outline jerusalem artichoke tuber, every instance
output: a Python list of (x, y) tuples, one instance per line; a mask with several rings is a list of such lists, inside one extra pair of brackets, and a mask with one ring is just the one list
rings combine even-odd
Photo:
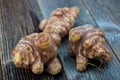
[(57, 57), (58, 48), (61, 42), (61, 38), (65, 36), (70, 30), (73, 25), (74, 25), (75, 21), (76, 18), (79, 12), (79, 9), (76, 7), (72, 7), (68, 8), (66, 7), (64, 8), (60, 8), (55, 10), (51, 13), (51, 17), (48, 19), (43, 20), (40, 24), (40, 29), (44, 31), (40, 33), (34, 33), (22, 38), (16, 46), (13, 51), (12, 57), (13, 59), (13, 61), (17, 67), (27, 68), (32, 70), (33, 73), (38, 74), (42, 73), (44, 69), (44, 65), (46, 69), (50, 74), (54, 75), (60, 72), (62, 68), (60, 62)]
[(91, 25), (85, 24), (87, 25), (80, 26), (72, 29), (69, 34), (69, 52), (71, 56), (76, 56), (76, 60), (77, 68), (79, 71), (83, 71), (86, 70), (87, 64), (89, 63), (89, 59), (93, 59), (98, 58), (106, 62), (110, 61), (111, 57), (112, 57), (109, 51), (104, 45), (105, 40), (104, 39), (104, 32), (100, 29), (92, 27), (92, 25)]

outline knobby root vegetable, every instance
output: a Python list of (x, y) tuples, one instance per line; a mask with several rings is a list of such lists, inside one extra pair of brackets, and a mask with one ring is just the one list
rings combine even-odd
[(60, 62), (57, 57), (58, 47), (60, 46), (61, 40), (66, 34), (68, 34), (71, 28), (74, 24), (76, 19), (79, 12), (79, 9), (76, 7), (71, 7), (69, 8), (65, 7), (63, 8), (59, 8), (55, 10), (51, 13), (51, 17), (42, 21), (39, 26), (40, 29), (44, 31), (40, 33), (33, 33), (24, 37), (21, 39), (13, 50), (13, 52), (12, 56), (14, 64), (18, 67), (31, 69), (33, 73), (38, 74), (42, 73), (44, 69), (49, 72), (49, 73), (53, 75), (57, 74), (61, 71), (62, 67)]
[(85, 71), (90, 59), (99, 59), (105, 61), (103, 62), (107, 62), (110, 61), (112, 56), (109, 51), (104, 45), (105, 44), (104, 33), (101, 29), (97, 28), (95, 28), (91, 25), (87, 24), (85, 25), (76, 27), (72, 29), (69, 33), (69, 52), (71, 56), (76, 56), (76, 60), (77, 68), (79, 71)]

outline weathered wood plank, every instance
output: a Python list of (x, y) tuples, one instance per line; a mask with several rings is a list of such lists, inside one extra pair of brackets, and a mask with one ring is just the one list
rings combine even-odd
[[(1, 7), (2, 11), (1, 9), (2, 17), (2, 26), (0, 23), (1, 28), (2, 40), (2, 54), (1, 63), (2, 69), (1, 73), (2, 72), (4, 76), (3, 75), (4, 80), (63, 80), (63, 76), (62, 74), (63, 72), (56, 76), (52, 76), (49, 74), (45, 72), (44, 73), (40, 75), (36, 75), (34, 74), (29, 70), (22, 69), (18, 68), (15, 67), (12, 61), (11, 56), (12, 50), (14, 46), (15, 48), (15, 46), (21, 37), (31, 33), (34, 32), (35, 32), (39, 31), (37, 27), (36, 28), (34, 24), (37, 26), (38, 26), (37, 22), (36, 22), (37, 20), (34, 17), (36, 16), (36, 14), (32, 15), (32, 13), (35, 13), (31, 10), (30, 12), (30, 8), (28, 3), (27, 0), (18, 0), (20, 1), (14, 0), (0, 0), (2, 8)], [(39, 18), (38, 21), (39, 23), (40, 17), (41, 17), (42, 19), (42, 15), (38, 15), (40, 16)], [(33, 21), (34, 19), (35, 21), (34, 22), (33, 24)]]
[[(120, 24), (120, 15), (117, 15), (120, 13), (120, 9), (119, 5), (120, 1), (118, 0), (94, 0), (88, 1), (90, 0), (82, 0), (86, 7), (89, 11), (91, 15), (99, 27), (103, 29), (106, 33), (106, 39), (108, 42), (112, 50), (113, 50), (118, 62), (119, 62), (119, 64), (114, 64), (118, 66), (119, 65), (120, 65), (120, 53), (119, 51), (120, 47), (119, 49), (120, 43), (120, 26), (119, 28)], [(115, 79), (119, 80), (120, 78), (118, 74), (116, 79), (116, 77), (113, 79)], [(114, 75), (117, 72), (113, 72)], [(119, 67), (118, 69), (115, 70), (117, 70), (120, 69)]]
[(2, 24), (3, 26), (2, 22), (2, 18), (1, 7), (2, 9), (1, 4), (1, 0), (0, 3), (0, 79), (3, 80), (3, 76), (1, 64), (1, 60), (2, 50), (2, 38), (1, 29)]
[(96, 0), (90, 0), (92, 1), (87, 0), (83, 0), (84, 3), (92, 16), (95, 20), (99, 27), (103, 29), (106, 33), (106, 38), (109, 43), (111, 47), (114, 51), (115, 54), (119, 61), (120, 63), (120, 50), (119, 52), (120, 47), (119, 49), (120, 43), (120, 17), (119, 12), (120, 14), (120, 8), (119, 6), (120, 0), (98, 0), (100, 1)]
[[(48, 74), (44, 73), (41, 75), (33, 75), (31, 72), (31, 71), (16, 68), (11, 61), (11, 57), (10, 57), (12, 49), (16, 44), (19, 39), (23, 36), (32, 32), (34, 32), (39, 31), (37, 27), (38, 23), (39, 25), (39, 19), (40, 21), (43, 17), (41, 17), (41, 13), (42, 15), (43, 13), (44, 18), (47, 18), (52, 10), (58, 7), (71, 6), (79, 6), (77, 7), (81, 8), (81, 13), (79, 16), (79, 17), (76, 22), (75, 26), (80, 25), (82, 25), (88, 23), (93, 25), (96, 26), (96, 22), (94, 22), (87, 9), (86, 11), (86, 9), (83, 4), (80, 0), (67, 0), (69, 1), (64, 0), (60, 0), (58, 1), (54, 0), (48, 1), (50, 0), (44, 0), (46, 1), (40, 0), (40, 3), (39, 1), (41, 11), (40, 14), (37, 11), (37, 5), (34, 11), (34, 7), (33, 4), (30, 13), (28, 9), (26, 6), (26, 2), (23, 1), (23, 0), (16, 2), (18, 1), (12, 0), (13, 1), (7, 0), (1, 0), (3, 9), (2, 10), (3, 15), (4, 19), (3, 17), (2, 35), (2, 39), (3, 43), (2, 42), (2, 47), (5, 47), (1, 50), (3, 51), (2, 60), (2, 64), (5, 77), (5, 79), (11, 78), (9, 79), (17, 79), (15, 78), (22, 80), (26, 78), (27, 79), (32, 80), (36, 79), (35, 80), (39, 79), (44, 80), (50, 79), (53, 80), (62, 80), (64, 79), (58, 76), (60, 75), (54, 76), (56, 77), (51, 76)], [(71, 80), (80, 80), (78, 79), (86, 80), (90, 79), (91, 80), (97, 80), (95, 79), (102, 80), (111, 80), (115, 79), (115, 80), (119, 79), (120, 74), (119, 73), (120, 66), (118, 61), (116, 57), (114, 55), (113, 51), (111, 50), (113, 57), (112, 61), (110, 62), (104, 72), (100, 72), (97, 70), (93, 68), (89, 68), (88, 71), (84, 72), (78, 72), (75, 67), (75, 58), (72, 58), (68, 56), (67, 46), (68, 42), (68, 36), (66, 36), (63, 40), (62, 44), (59, 50), (59, 56), (63, 65), (63, 67), (67, 76), (68, 79)], [(114, 31), (117, 32), (118, 32), (116, 28)], [(32, 1), (28, 3), (32, 4)], [(118, 74), (113, 74), (115, 72)], [(111, 35), (115, 35), (113, 34), (108, 34)], [(35, 17), (36, 15), (37, 13), (37, 17)], [(108, 45), (109, 49), (112, 49), (109, 47)], [(10, 5), (11, 3), (12, 5), (12, 6)], [(117, 38), (118, 40), (120, 39), (118, 38)], [(34, 17), (33, 15), (34, 12)], [(34, 25), (35, 27), (32, 26)], [(22, 7), (22, 11), (21, 9)], [(32, 15), (31, 14), (32, 11)], [(32, 17), (32, 20), (31, 18)], [(7, 50), (9, 51), (6, 51)], [(46, 76), (47, 75), (49, 76)]]
[(40, 22), (43, 18), (44, 17), (40, 8), (41, 7), (38, 7), (37, 1), (32, 0), (28, 0), (30, 10), (30, 14), (32, 18), (33, 24), (35, 28), (35, 32), (40, 32), (40, 29), (39, 31), (38, 26)]
[[(108, 44), (105, 45), (110, 49), (110, 50), (113, 56), (113, 58), (108, 65), (105, 70), (106, 71), (100, 72), (97, 70), (93, 68), (88, 69), (86, 72), (78, 72), (75, 67), (76, 66), (75, 63), (75, 59), (72, 58), (68, 56), (67, 43), (68, 45), (68, 36), (66, 36), (63, 40), (61, 46), (59, 50), (59, 55), (65, 71), (66, 75), (69, 80), (89, 80), (87, 79), (94, 80), (108, 80), (119, 79), (120, 73), (119, 74), (120, 68), (119, 62), (114, 53), (114, 52)], [(41, 8), (42, 12), (46, 19), (49, 15), (52, 10), (59, 7), (72, 6), (77, 6), (81, 9), (81, 13), (78, 18), (76, 22), (75, 26), (80, 25), (87, 24), (91, 24), (95, 26), (96, 28), (97, 26), (97, 24), (96, 23), (89, 13), (89, 12), (83, 4), (84, 3), (80, 0), (58, 0), (60, 1), (54, 0), (50, 0), (52, 1), (46, 0), (38, 0), (38, 3)], [(117, 73), (118, 74), (113, 74), (113, 73)], [(112, 27), (111, 29), (113, 29)], [(116, 32), (116, 29), (115, 30)]]

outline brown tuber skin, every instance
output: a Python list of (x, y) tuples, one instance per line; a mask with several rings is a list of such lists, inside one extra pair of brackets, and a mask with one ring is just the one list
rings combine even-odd
[(89, 61), (89, 59), (95, 59), (97, 58), (103, 60), (105, 62), (107, 62), (111, 60), (112, 56), (109, 51), (104, 45), (105, 43), (104, 36), (104, 32), (101, 30), (97, 28), (95, 28), (91, 25), (85, 24), (87, 25), (79, 26), (77, 27), (72, 29), (69, 34), (69, 52), (71, 56), (76, 56), (76, 60), (77, 68), (79, 71), (85, 71), (88, 63)]
[[(18, 67), (31, 68), (33, 73), (38, 74), (42, 73), (44, 69), (44, 64), (47, 64), (48, 69), (49, 68), (51, 64), (48, 62), (52, 62), (50, 63), (54, 62), (54, 66), (55, 66), (57, 67), (53, 69), (56, 70), (56, 68), (58, 72), (60, 72), (62, 67), (61, 66), (61, 65), (58, 59), (57, 58), (57, 46), (55, 44), (51, 44), (54, 42), (52, 41), (51, 40), (51, 36), (50, 38), (49, 34), (42, 32), (44, 33), (34, 33), (27, 36), (21, 39), (15, 48), (14, 47), (13, 54), (13, 60), (16, 66)], [(49, 71), (51, 71), (51, 74), (55, 74), (57, 73), (53, 71), (53, 73), (50, 69)]]
[(45, 66), (45, 70), (49, 72), (50, 74), (55, 75), (59, 73), (61, 71), (62, 67), (60, 62), (57, 57), (58, 48), (61, 42), (61, 38), (68, 34), (70, 30), (74, 24), (76, 19), (79, 12), (79, 9), (76, 7), (72, 7), (68, 8), (66, 7), (64, 8), (59, 8), (55, 10), (51, 13), (51, 17), (48, 19), (43, 20), (40, 24), (39, 27), (39, 28), (44, 31), (40, 33), (34, 33), (22, 38), (18, 43), (14, 49), (13, 52), (12, 56), (14, 64), (18, 67), (31, 69), (33, 73), (38, 74), (42, 73), (44, 69), (44, 65)]

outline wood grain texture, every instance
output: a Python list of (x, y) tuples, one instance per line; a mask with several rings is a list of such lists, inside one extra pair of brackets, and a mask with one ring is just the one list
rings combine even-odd
[(2, 17), (1, 8), (2, 10), (1, 4), (1, 0), (0, 2), (0, 79), (2, 80), (3, 78), (2, 68), (1, 65), (1, 61), (2, 49), (2, 36), (1, 31), (2, 21)]
[[(119, 38), (120, 27), (120, 23), (119, 25), (120, 19), (120, 14), (119, 16), (120, 11), (119, 4), (120, 0), (98, 0), (48, 0), (18, 0), (20, 1), (14, 0), (0, 0), (0, 30), (2, 35), (0, 35), (0, 40), (2, 56), (1, 61), (2, 71), (0, 66), (0, 79), (8, 80), (56, 80), (105, 80), (119, 80), (120, 78), (120, 57), (119, 49), (120, 43), (119, 44), (120, 36)], [(29, 70), (22, 69), (18, 68), (15, 67), (12, 61), (11, 56), (12, 50), (22, 36), (24, 36), (33, 32), (42, 32), (38, 29), (38, 25), (40, 21), (44, 18), (48, 18), (52, 10), (62, 7), (68, 7), (71, 6), (77, 6), (80, 8), (80, 12), (81, 12), (78, 17), (74, 26), (74, 27), (79, 25), (90, 24), (94, 25), (95, 27), (99, 27), (102, 29), (106, 32), (106, 37), (105, 35), (106, 41), (106, 45), (110, 50), (113, 56), (113, 58), (107, 66), (103, 72), (101, 72), (95, 68), (91, 67), (88, 67), (87, 71), (83, 72), (78, 72), (76, 68), (75, 58), (70, 57), (68, 54), (68, 35), (63, 38), (62, 43), (59, 49), (58, 56), (60, 60), (63, 65), (63, 70), (60, 74), (56, 76), (52, 76), (45, 72), (43, 74), (39, 75), (35, 75)], [(66, 78), (67, 75), (67, 79)]]
[(32, 19), (35, 30), (35, 32), (40, 32), (39, 28), (38, 27), (38, 26), (40, 22), (43, 18), (44, 17), (40, 8), (37, 3), (37, 1), (32, 0), (28, 0), (30, 10), (30, 14)]
[(85, 5), (89, 11), (91, 15), (94, 19), (98, 26), (103, 29), (106, 33), (106, 38), (110, 46), (113, 50), (115, 54), (118, 59), (119, 63), (120, 61), (120, 53), (119, 49), (120, 51), (119, 45), (120, 47), (120, 17), (119, 12), (120, 14), (120, 10), (119, 3), (120, 5), (120, 0), (98, 0), (100, 1), (96, 0), (90, 0), (92, 1), (87, 0), (83, 0), (83, 1)]
[[(36, 75), (34, 74), (29, 70), (22, 69), (18, 68), (15, 67), (12, 61), (11, 56), (12, 50), (20, 39), (22, 37), (28, 34), (39, 31), (37, 27), (38, 26), (37, 22), (38, 24), (42, 18), (42, 15), (38, 15), (40, 16), (39, 19), (36, 19), (35, 16), (37, 16), (33, 9), (31, 9), (35, 7), (35, 8), (38, 13), (39, 9), (38, 11), (35, 4), (35, 6), (28, 7), (31, 6), (27, 3), (30, 3), (26, 0), (18, 0), (20, 1), (14, 0), (0, 0), (1, 2), (2, 9), (0, 10), (2, 14), (2, 24), (0, 24), (1, 28), (2, 40), (2, 56), (1, 61), (2, 71), (0, 73), (2, 72), (4, 76), (3, 77), (4, 80), (63, 80), (63, 72), (56, 76), (52, 76), (46, 72), (40, 75)], [(1, 80), (2, 78), (0, 79)]]
[[(90, 68), (85, 72), (78, 72), (76, 69), (75, 58), (73, 58), (69, 57), (67, 48), (68, 42), (67, 44), (68, 40), (68, 36), (66, 36), (63, 40), (61, 46), (59, 50), (59, 55), (65, 71), (66, 75), (69, 80), (89, 80), (87, 79), (92, 80), (111, 80), (116, 79), (118, 80), (120, 75), (119, 72), (120, 71), (120, 67), (119, 62), (111, 47), (111, 45), (109, 48), (109, 44), (106, 43), (106, 45), (110, 50), (113, 56), (113, 58), (107, 66), (105, 70), (106, 71), (100, 72), (94, 68)], [(41, 8), (42, 12), (46, 19), (49, 15), (52, 10), (59, 7), (72, 6), (77, 6), (79, 7), (81, 12), (77, 20), (75, 25), (73, 26), (76, 26), (86, 24), (91, 24), (95, 26), (96, 27), (98, 27), (98, 23), (97, 25), (95, 21), (93, 18), (89, 13), (89, 9), (88, 11), (86, 7), (83, 3), (83, 1), (79, 0), (58, 0), (60, 1), (52, 0), (51, 1), (47, 0), (41, 1), (43, 0), (38, 0), (38, 3)], [(119, 73), (117, 74), (115, 75), (114, 73)], [(112, 26), (111, 29), (114, 29)], [(54, 5), (53, 3), (54, 1)]]

